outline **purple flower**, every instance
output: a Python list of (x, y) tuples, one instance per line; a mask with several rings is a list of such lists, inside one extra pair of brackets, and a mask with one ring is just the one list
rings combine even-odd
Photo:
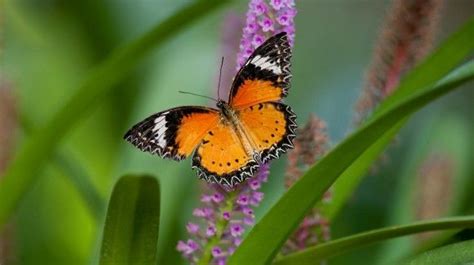
[(254, 48), (255, 48), (259, 46), (264, 43), (265, 39), (265, 37), (259, 34), (255, 34), (252, 40), (252, 44)]
[(258, 27), (257, 23), (253, 22), (253, 23), (246, 24), (248, 25), (244, 28), (244, 32), (248, 34), (252, 34), (257, 32), (258, 28)]
[(253, 210), (249, 207), (243, 207), (242, 210), (243, 213), (248, 216), (253, 216)]
[(262, 31), (265, 32), (274, 31), (273, 22), (269, 17), (264, 17), (259, 23), (259, 24), (262, 28)]
[(211, 237), (215, 235), (216, 233), (216, 229), (215, 225), (211, 223), (206, 230), (206, 235), (207, 237)]
[(201, 202), (210, 202), (212, 199), (212, 197), (206, 194), (205, 194), (201, 196)]
[(263, 200), (264, 194), (265, 193), (259, 192), (254, 192), (252, 195), (252, 197), (250, 201), (251, 204), (253, 205), (257, 205)]
[(274, 9), (278, 11), (279, 10), (283, 7), (285, 3), (284, 0), (270, 0), (270, 4)]
[(233, 243), (236, 247), (240, 245), (242, 241), (243, 240), (239, 238), (235, 238), (233, 241)]
[(186, 227), (186, 228), (188, 232), (188, 233), (193, 234), (197, 234), (199, 231), (199, 225), (189, 222)]
[(226, 265), (226, 259), (224, 258), (219, 258), (221, 259), (217, 259), (216, 264), (217, 265)]
[(242, 225), (238, 224), (232, 224), (230, 228), (231, 234), (234, 237), (238, 237), (242, 235), (244, 231), (244, 229)]
[(230, 220), (231, 216), (230, 212), (227, 212), (227, 211), (222, 214), (223, 215), (223, 219), (227, 221)]
[(260, 182), (260, 181), (256, 179), (251, 179), (253, 180), (249, 180), (249, 185), (251, 189), (255, 191), (256, 190), (257, 190), (261, 187)]
[(249, 204), (249, 198), (246, 194), (242, 194), (238, 196), (236, 203), (240, 205), (244, 206)]
[(212, 248), (212, 252), (211, 252), (213, 257), (220, 257), (222, 255), (222, 251), (221, 248), (220, 248), (216, 246)]
[(249, 216), (243, 218), (243, 223), (246, 225), (250, 226), (254, 225), (254, 218), (252, 217), (247, 217)]
[(250, 2), (250, 9), (254, 11), (254, 12), (257, 16), (260, 15), (265, 14), (268, 10), (267, 4), (262, 0), (254, 0)]
[(197, 217), (210, 218), (213, 214), (213, 210), (209, 208), (197, 208), (193, 211), (193, 215)]
[(217, 192), (212, 196), (212, 200), (217, 203), (219, 203), (224, 200), (224, 196), (221, 193)]
[(189, 255), (196, 251), (199, 247), (199, 245), (194, 241), (190, 239), (185, 243), (183, 241), (179, 241), (177, 246), (177, 250), (181, 252), (186, 255)]

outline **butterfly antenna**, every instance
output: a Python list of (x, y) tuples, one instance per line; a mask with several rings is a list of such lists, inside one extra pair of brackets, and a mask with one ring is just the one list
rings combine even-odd
[(178, 91), (179, 93), (192, 95), (205, 98), (210, 99), (214, 101), (218, 102), (218, 100), (214, 98), (198, 94), (197, 94), (190, 92), (182, 91)]
[(221, 99), (220, 94), (220, 90), (221, 78), (223, 65), (224, 61), (224, 57), (222, 57), (221, 62), (219, 74), (218, 87), (218, 92), (217, 90), (218, 98), (219, 99)]

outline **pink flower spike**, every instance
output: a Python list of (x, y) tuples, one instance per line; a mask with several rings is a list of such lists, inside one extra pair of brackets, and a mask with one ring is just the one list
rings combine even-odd
[(238, 237), (242, 235), (244, 231), (244, 229), (242, 225), (238, 224), (233, 224), (232, 226), (231, 224), (230, 231), (232, 236), (234, 237)]
[(197, 234), (199, 231), (199, 225), (189, 222), (186, 226), (186, 228), (188, 232), (188, 233), (193, 234)]
[(265, 32), (274, 31), (273, 22), (270, 18), (266, 17), (264, 17), (264, 19), (259, 22), (260, 26), (262, 27), (262, 31)]

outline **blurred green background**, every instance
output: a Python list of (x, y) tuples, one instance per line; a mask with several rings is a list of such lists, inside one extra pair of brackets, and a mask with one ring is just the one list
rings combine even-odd
[[(82, 199), (72, 180), (54, 163), (50, 163), (45, 170), (37, 173), (35, 184), (27, 193), (12, 220), (14, 237), (13, 248), (14, 264), (88, 264), (97, 258), (106, 202), (117, 178), (126, 173), (149, 173), (159, 177), (162, 188), (162, 222), (160, 228), (160, 264), (185, 264), (175, 249), (177, 240), (186, 238), (184, 225), (190, 217), (192, 208), (198, 204), (199, 183), (187, 160), (181, 163), (166, 161), (139, 151), (121, 139), (130, 126), (154, 112), (179, 105), (209, 104), (207, 100), (177, 93), (181, 90), (214, 96), (221, 54), (222, 29), (225, 18), (231, 12), (244, 16), (248, 1), (234, 1), (189, 27), (151, 55), (123, 80), (108, 99), (100, 103), (99, 109), (83, 110), (91, 113), (61, 143), (60, 151), (74, 162), (71, 172), (88, 178), (98, 192), (100, 204), (91, 205)], [(56, 0), (5, 1), (2, 8), (3, 24), (3, 50), (0, 57), (1, 75), (8, 81), (16, 96), (21, 126), (17, 146), (36, 127), (41, 126), (61, 107), (96, 64), (106, 58), (112, 50), (136, 38), (190, 2), (186, 1), (116, 0), (90, 0), (78, 1)], [(331, 227), (333, 238), (387, 225), (403, 223), (416, 219), (416, 195), (423, 184), (416, 180), (419, 169), (431, 154), (442, 154), (453, 166), (449, 187), (453, 189), (447, 200), (454, 201), (442, 215), (473, 212), (474, 186), (472, 159), (473, 89), (460, 89), (429, 106), (414, 116), (387, 153), (388, 161), (381, 164), (375, 172), (366, 178)], [(351, 131), (354, 105), (359, 95), (365, 70), (371, 59), (373, 45), (391, 1), (327, 0), (297, 0), (296, 35), (293, 62), (293, 86), (287, 101), (297, 111), (299, 125), (303, 125), (309, 114), (314, 113), (327, 122), (332, 143), (337, 143)], [(406, 252), (413, 240), (404, 239), (369, 247), (331, 260), (329, 264), (381, 264)], [(437, 43), (474, 14), (474, 1), (454, 0), (446, 4), (442, 14)], [(283, 176), (286, 162), (284, 158), (272, 164), (270, 182), (265, 187), (266, 197), (256, 216), (261, 216), (283, 192)], [(225, 61), (233, 67), (236, 62)]]

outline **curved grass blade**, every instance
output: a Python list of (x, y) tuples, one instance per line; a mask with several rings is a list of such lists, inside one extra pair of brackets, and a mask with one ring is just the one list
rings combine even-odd
[[(431, 74), (437, 76), (439, 80), (474, 50), (474, 18), (457, 32), (424, 63), (415, 69), (401, 85), (399, 89), (388, 99), (390, 99), (366, 124), (327, 154), (319, 163), (308, 170), (270, 210), (250, 232), (248, 236), (229, 260), (229, 265), (244, 264), (269, 264), (287, 238), (309, 210), (317, 202), (336, 179), (355, 162), (362, 163), (370, 163), (373, 161), (356, 161), (359, 157), (389, 131), (405, 119), (411, 114), (430, 102), (454, 89), (460, 84), (474, 77), (474, 60), (462, 67), (442, 82), (436, 85), (434, 77), (422, 78), (425, 74)], [(407, 93), (407, 88), (418, 88), (413, 90)], [(456, 51), (454, 56), (449, 55), (452, 50)], [(438, 67), (443, 68), (443, 72), (439, 70), (434, 71)], [(396, 134), (396, 129), (391, 131)], [(457, 51), (465, 51), (458, 54)]]
[(148, 176), (125, 176), (120, 179), (115, 186), (108, 207), (104, 230), (99, 265), (114, 265), (118, 264), (125, 265), (130, 264), (153, 265), (157, 264), (157, 249), (160, 215), (160, 191), (158, 182), (154, 177)]
[(230, 0), (200, 0), (182, 9), (141, 37), (129, 44), (114, 51), (111, 56), (97, 67), (73, 96), (52, 118), (45, 126), (37, 130), (23, 145), (12, 162), (0, 184), (0, 230), (15, 209), (19, 201), (32, 184), (44, 165), (58, 145), (60, 141), (73, 126), (95, 107), (99, 105), (101, 100), (108, 94), (112, 92), (112, 88), (148, 53), (159, 46), (199, 18), (209, 13)]
[(462, 242), (449, 245), (432, 250), (421, 254), (403, 264), (406, 265), (423, 265), (427, 264), (434, 265), (458, 265), (463, 264), (465, 265), (474, 264), (474, 240), (471, 240)]
[[(315, 264), (319, 261), (342, 254), (347, 251), (351, 250), (377, 242), (386, 240), (398, 237), (430, 231), (453, 229), (471, 228), (474, 227), (474, 216), (470, 216), (468, 217), (455, 217), (419, 222), (401, 226), (395, 226), (374, 230), (327, 242), (287, 256), (278, 260), (273, 263), (275, 265), (280, 265), (299, 264), (297, 265)], [(428, 264), (432, 263), (424, 263)]]

